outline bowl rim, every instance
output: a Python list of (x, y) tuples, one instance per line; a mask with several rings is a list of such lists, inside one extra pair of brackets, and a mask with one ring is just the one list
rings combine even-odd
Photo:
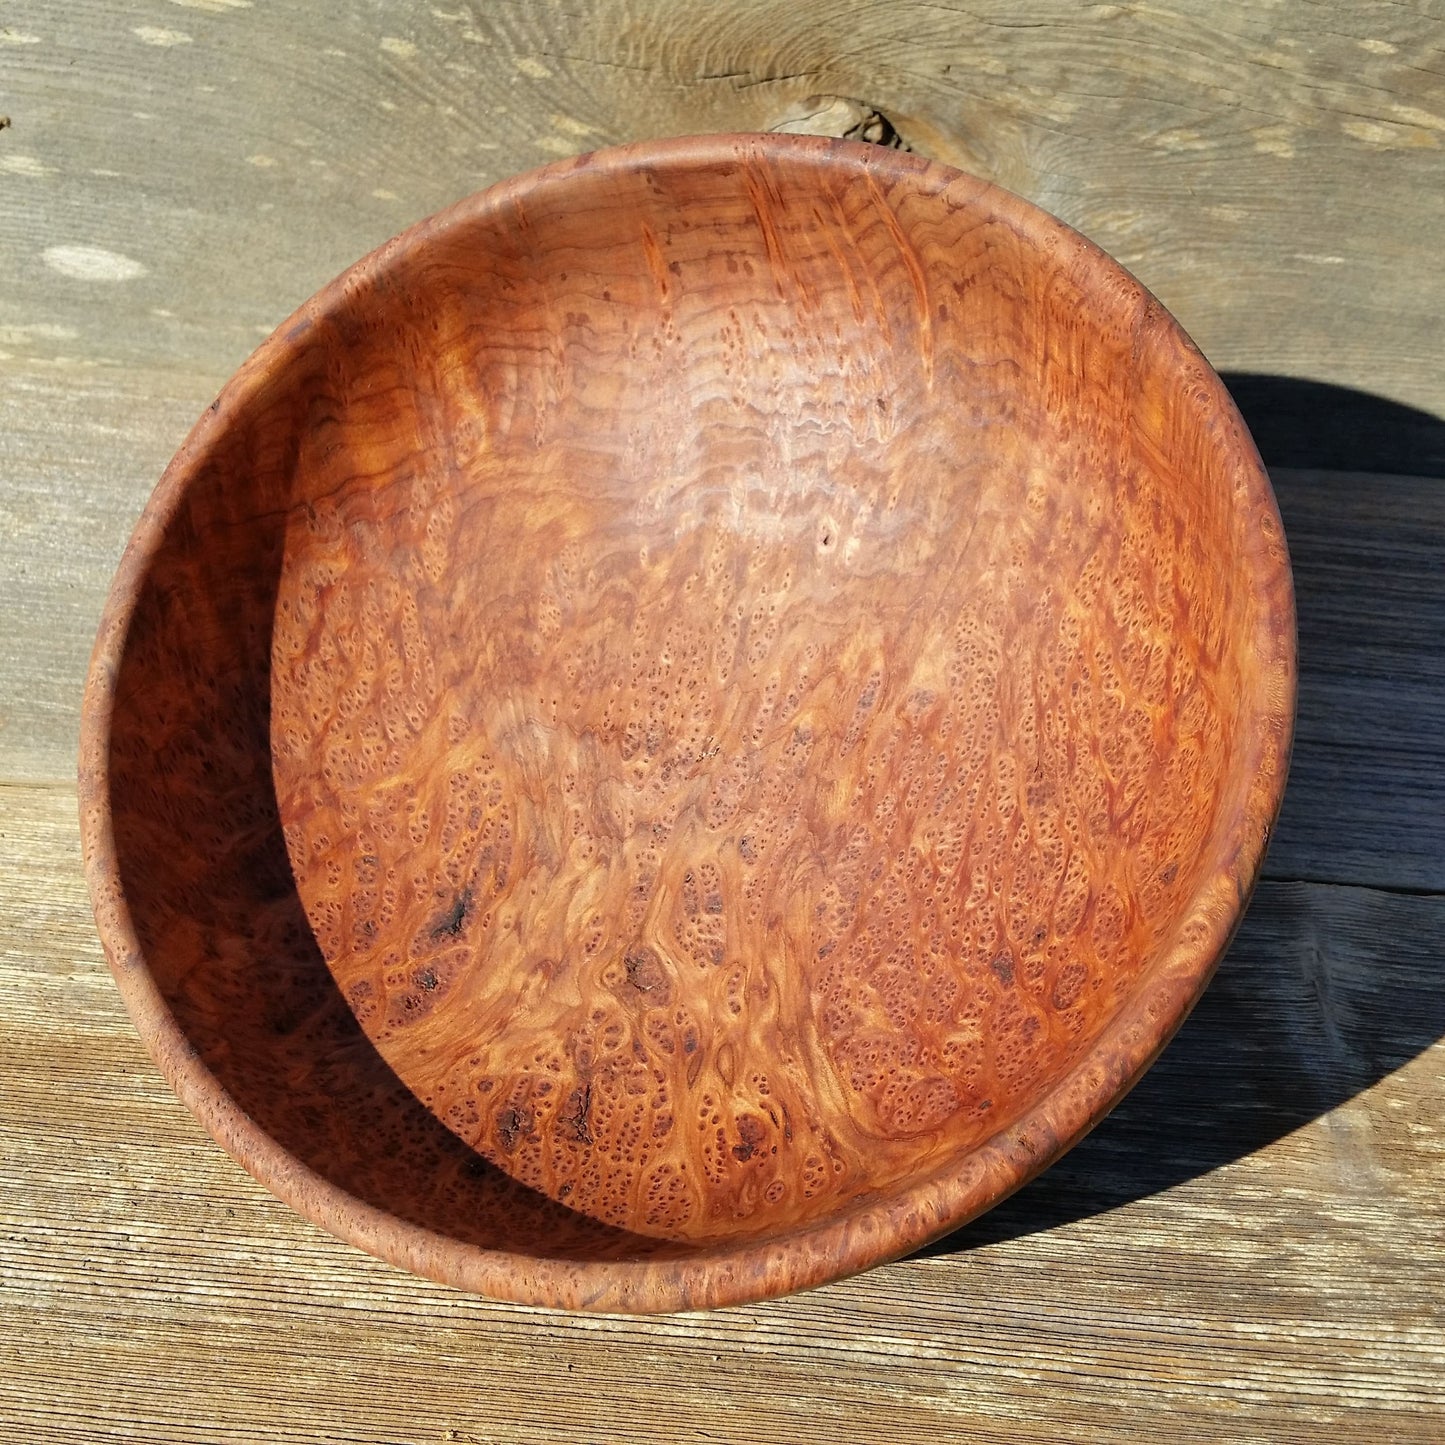
[[(1171, 1038), (1205, 988), (1241, 919), (1282, 800), (1293, 731), (1296, 685), (1296, 638), (1292, 580), (1277, 505), (1259, 455), (1225, 387), (1177, 323), (1123, 267), (1061, 221), (1005, 189), (911, 153), (826, 138), (761, 133), (700, 135), (634, 142), (555, 162), (504, 180), (419, 222), (359, 260), (306, 301), (242, 364), (193, 427), (154, 488), (121, 558), (104, 606), (82, 700), (78, 787), (83, 866), (104, 952), (134, 1026), (169, 1085), (215, 1140), (249, 1173), (303, 1216), (384, 1260), (442, 1284), (532, 1306), (637, 1313), (689, 1310), (755, 1302), (830, 1282), (911, 1253), (1002, 1201), (1073, 1146), (1123, 1098)], [(213, 445), (244, 412), (318, 319), (345, 305), (355, 284), (380, 277), (401, 258), (450, 231), (471, 226), (542, 190), (627, 171), (748, 163), (786, 156), (824, 169), (839, 165), (930, 192), (950, 190), (1101, 276), (1126, 279), (1158, 329), (1186, 348), (1198, 402), (1223, 423), (1217, 437), (1238, 504), (1251, 512), (1244, 567), (1255, 608), (1256, 684), (1239, 742), (1245, 796), (1236, 825), (1225, 834), (1233, 849), (1193, 896), (1170, 943), (1080, 1059), (1020, 1116), (967, 1154), (882, 1197), (866, 1198), (833, 1217), (758, 1241), (724, 1241), (662, 1258), (574, 1261), (470, 1245), (399, 1218), (350, 1194), (291, 1155), (249, 1118), (197, 1055), (146, 966), (122, 888), (109, 803), (109, 752), (118, 673), (136, 603), (170, 520)]]

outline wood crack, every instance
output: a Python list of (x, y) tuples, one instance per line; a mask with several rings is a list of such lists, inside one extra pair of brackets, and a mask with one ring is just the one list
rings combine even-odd
[(1300, 885), (1325, 888), (1337, 888), (1373, 892), (1381, 895), (1426, 899), (1445, 898), (1445, 890), (1435, 888), (1353, 881), (1344, 879), (1300, 875), (1278, 876), (1263, 873), (1259, 880), (1259, 885), (1287, 886)]

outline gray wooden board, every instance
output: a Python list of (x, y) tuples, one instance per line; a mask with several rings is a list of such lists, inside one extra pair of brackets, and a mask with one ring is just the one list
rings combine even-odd
[(1135, 1093), (1059, 1166), (967, 1230), (918, 1257), (794, 1299), (720, 1313), (648, 1320), (562, 1316), (460, 1296), (384, 1266), (305, 1223), (232, 1165), (174, 1100), (142, 1052), (101, 961), (78, 872), (72, 789), (0, 787), (0, 892), (7, 910), (0, 960), (0, 1441), (149, 1440), (441, 1442), (914, 1441), (1438, 1441), (1445, 1426), (1445, 1040), (1445, 901), (1335, 886), (1266, 884), (1204, 1001)]
[[(1266, 866), (1266, 876), (1445, 890), (1445, 654), (1438, 643), (1445, 627), (1445, 482), (1426, 478), (1377, 477), (1277, 470), (1274, 474), (1296, 570), (1302, 659), (1297, 742), (1285, 806)], [(81, 680), (110, 574), (149, 489), (218, 378), (110, 368), (32, 367), (0, 384), (0, 601), (0, 777), (37, 781), (69, 778), (73, 774)]]
[[(888, 114), (907, 143), (1000, 181), (1080, 227), (1153, 287), (1220, 368), (1317, 377), (1445, 415), (1440, 339), (1445, 312), (1445, 9), (1435, 0), (1260, 4), (1252, 0), (1185, 0), (1170, 5), (998, 0), (731, 0), (727, 5), (610, 0), (583, 7), (528, 0), (505, 3), (254, 5), (248, 0), (9, 0), (0, 19), (0, 105), (13, 121), (0, 140), (0, 348), (213, 370), (338, 270), (406, 223), (511, 172), (601, 144), (660, 134), (772, 128), (801, 113), (810, 94), (853, 97)], [(98, 247), (118, 260), (79, 257), (54, 248)]]
[(1284, 807), (1266, 865), (1266, 876), (1445, 891), (1445, 596), (1445, 480), (1275, 470), (1274, 479), (1291, 551), (1299, 615), (1300, 679), (1295, 751)]
[[(549, 5), (255, 7), (229, 0), (7, 4), (0, 53), (0, 105), (13, 121), (0, 135), (0, 606), (0, 765), (10, 778), (67, 777), (73, 761), (78, 681), (109, 570), (146, 492), (187, 425), (262, 334), (325, 279), (409, 220), (524, 165), (630, 135), (779, 124), (812, 90), (856, 94), (886, 109), (913, 144), (995, 175), (1085, 228), (1161, 292), (1219, 365), (1330, 378), (1445, 412), (1439, 341), (1445, 309), (1442, 10), (1430, 5), (1136, 7), (880, 5), (734, 3), (725, 9), (607, 1), (580, 15)], [(1370, 487), (1344, 522), (1330, 516), (1354, 484), (1342, 478), (1314, 498), (1278, 473), (1302, 591), (1302, 707), (1294, 787), (1270, 863), (1271, 874), (1437, 888), (1445, 871), (1439, 746), (1442, 695), (1430, 637), (1440, 615), (1429, 559), (1441, 536), (1437, 496), (1421, 481)], [(1412, 660), (1402, 670), (1384, 640), (1395, 626)], [(1369, 507), (1398, 492), (1377, 523)]]
[(100, 612), (113, 570), (147, 496), (172, 452), (207, 401), (213, 387), (174, 372), (138, 373), (122, 367), (9, 363), (0, 374), (0, 779), (67, 780), (74, 777), (81, 687)]

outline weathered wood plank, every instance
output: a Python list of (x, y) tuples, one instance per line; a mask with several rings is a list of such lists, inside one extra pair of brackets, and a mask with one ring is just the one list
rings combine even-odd
[(0, 946), (0, 1055), (0, 1441), (57, 1442), (77, 1439), (310, 1441), (739, 1440), (1141, 1440), (1437, 1440), (1445, 1420), (1445, 1141), (1440, 973), (1445, 955), (1445, 901), (1331, 887), (1267, 884), (1207, 999), (1134, 1096), (1054, 1172), (931, 1254), (795, 1299), (712, 1315), (651, 1319), (559, 1316), (457, 1295), (385, 1267), (303, 1223), (228, 1162), (171, 1097), (141, 1052), (99, 958), (80, 881), (70, 789), (0, 789), (0, 892), (10, 906)]
[(73, 775), (78, 733), (80, 689), (110, 577), (134, 522), (167, 460), (216, 387), (181, 373), (67, 366), (8, 366), (0, 376), (0, 728), (0, 779), (57, 780)]
[(1445, 655), (1439, 643), (1445, 628), (1445, 480), (1277, 471), (1273, 475), (1293, 559), (1299, 622), (1300, 680), (1294, 759), (1282, 814), (1266, 866), (1266, 876), (1445, 891)]
[(1445, 275), (1437, 263), (1445, 203), (1445, 13), (1436, 0), (1288, 6), (1194, 0), (1169, 5), (929, 0), (732, 0), (725, 9), (660, 0), (610, 0), (588, 7), (450, 0), (434, 6), (263, 6), (208, 0), (130, 10), (107, 0), (51, 4), (7, 5), (0, 85), (13, 125), (0, 134), (0, 244), (10, 281), (0, 294), (1, 348), (230, 370), (257, 328), (270, 326), (333, 273), (407, 222), (506, 173), (604, 143), (666, 133), (771, 128), (809, 110), (809, 95), (853, 98), (888, 115), (909, 144), (991, 176), (1079, 226), (1150, 284), (1220, 367), (1318, 377), (1445, 414), (1445, 374), (1437, 364)]
[[(1299, 722), (1290, 787), (1265, 876), (1445, 890), (1445, 659), (1438, 642), (1445, 630), (1445, 482), (1429, 478), (1376, 477), (1276, 469), (1274, 478), (1291, 545), (1298, 595), (1301, 642)], [(0, 500), (0, 692), (0, 777), (34, 781), (67, 779), (74, 767), (81, 680), (110, 573), (155, 476), (221, 378), (103, 368), (89, 372), (31, 366), (17, 371), (0, 390), (0, 461), (8, 481)]]

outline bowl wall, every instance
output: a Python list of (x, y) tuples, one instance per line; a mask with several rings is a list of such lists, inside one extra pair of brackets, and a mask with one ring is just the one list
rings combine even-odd
[(168, 471), (120, 571), (90, 684), (83, 780), (87, 857), (103, 938), (141, 1029), (182, 1094), (241, 1161), (314, 1218), (414, 1269), (510, 1297), (650, 1309), (756, 1297), (835, 1276), (921, 1244), (1017, 1187), (1115, 1103), (1188, 1011), (1239, 918), (1282, 789), (1294, 693), (1288, 562), (1266, 478), (1222, 386), (1157, 303), (1091, 245), (1018, 200), (912, 156), (798, 138), (720, 138), (625, 148), (518, 179), (416, 228), (335, 282), (248, 362)]

